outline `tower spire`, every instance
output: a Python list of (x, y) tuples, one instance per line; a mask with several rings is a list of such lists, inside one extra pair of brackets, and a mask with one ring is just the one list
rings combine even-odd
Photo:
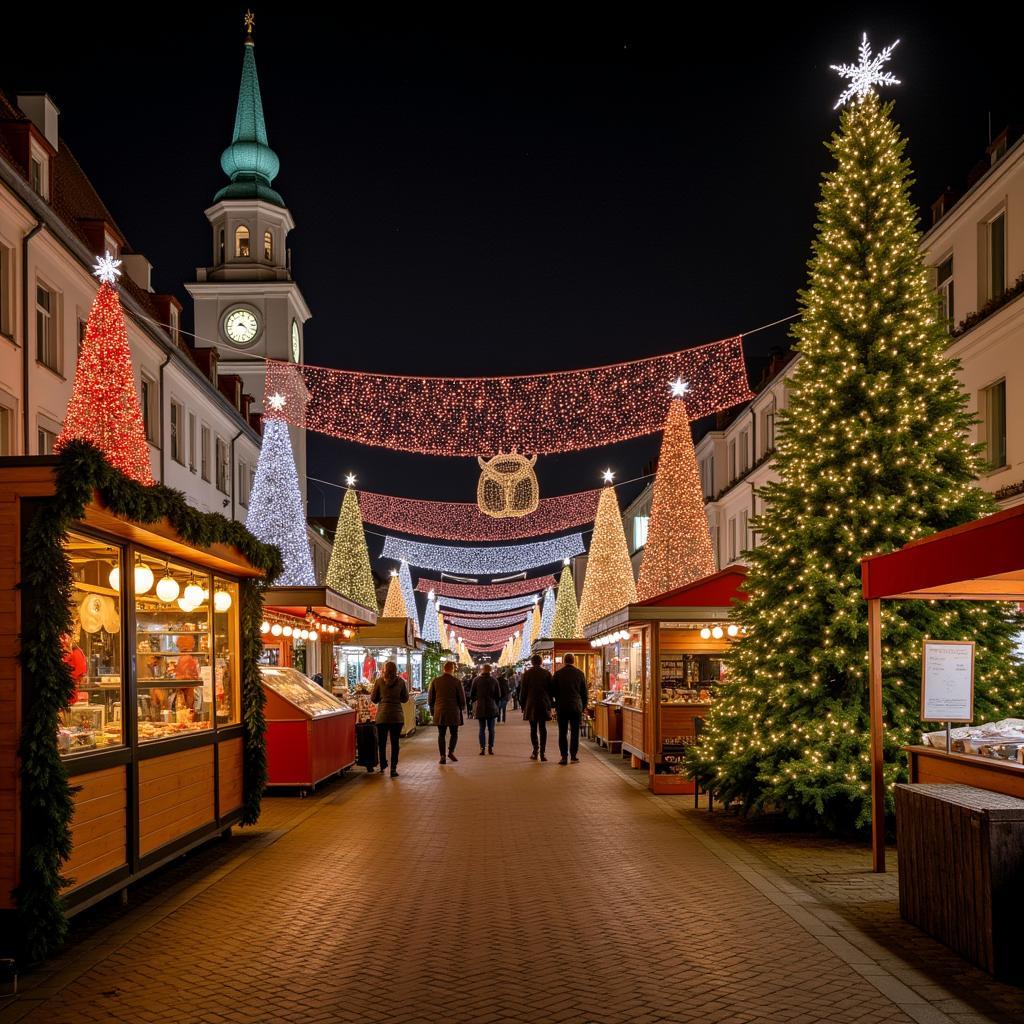
[(284, 207), (283, 198), (270, 186), (280, 167), (276, 153), (269, 146), (255, 61), (253, 29), (255, 19), (251, 11), (247, 11), (244, 20), (245, 34), (241, 80), (232, 141), (222, 154), (220, 161), (222, 170), (232, 180), (215, 195), (214, 202), (226, 199), (259, 199)]

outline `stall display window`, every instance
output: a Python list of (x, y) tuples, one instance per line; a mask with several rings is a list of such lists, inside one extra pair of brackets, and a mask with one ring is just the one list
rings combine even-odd
[(720, 655), (712, 654), (675, 653), (661, 658), (661, 701), (669, 703), (707, 703), (712, 699), (714, 688), (724, 677), (724, 661)]
[(215, 578), (213, 597), (214, 651), (214, 707), (217, 724), (221, 726), (236, 723), (240, 720), (240, 682), (238, 618), (239, 601), (237, 583), (221, 578)]
[(70, 533), (63, 546), (72, 570), (71, 630), (61, 639), (65, 662), (69, 667), (74, 685), (71, 702), (61, 715), (58, 726), (58, 749), (66, 756), (124, 744), (122, 723), (123, 691), (120, 582), (122, 567), (121, 548), (78, 533)]
[(135, 570), (137, 696), (138, 737), (142, 743), (210, 729), (213, 723), (214, 690), (211, 633), (211, 580), (209, 576), (190, 567), (148, 555), (139, 555)]

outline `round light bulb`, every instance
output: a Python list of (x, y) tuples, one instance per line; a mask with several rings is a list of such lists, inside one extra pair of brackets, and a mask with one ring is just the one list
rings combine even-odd
[(214, 593), (214, 608), (216, 612), (223, 613), (230, 609), (232, 602), (232, 595), (228, 592), (223, 590), (219, 590)]
[(724, 636), (724, 632), (721, 627), (716, 625), (711, 631), (713, 639), (720, 640)]
[(155, 577), (149, 566), (141, 562), (135, 564), (134, 574), (135, 594), (146, 594), (153, 586)]
[(308, 629), (303, 628), (300, 633), (300, 637), (302, 640), (306, 640), (309, 638), (310, 632)]
[(316, 630), (309, 631), (309, 641), (316, 642), (319, 638), (318, 634)]
[(264, 620), (261, 624), (260, 629), (261, 634), (267, 634), (270, 630), (270, 625), (268, 621)]
[(274, 623), (271, 627), (270, 633), (274, 636), (280, 636), (282, 633), (282, 626), (278, 623)]
[(292, 627), (287, 625), (283, 627), (282, 633), (285, 637), (289, 637), (292, 635), (293, 631)]
[(180, 587), (177, 581), (172, 577), (165, 575), (156, 583), (156, 595), (163, 603), (170, 603), (174, 601), (179, 597), (180, 591)]
[(739, 632), (739, 627), (735, 624), (730, 624), (727, 628), (727, 633), (729, 637), (736, 637)]
[(710, 639), (712, 634), (710, 628), (704, 626), (700, 631), (700, 635), (702, 639), (706, 640)]
[(204, 591), (202, 587), (193, 581), (186, 586), (184, 592), (184, 598), (191, 604), (193, 608), (197, 607), (204, 601)]
[(111, 570), (108, 577), (108, 581), (111, 588), (112, 589), (119, 592), (120, 588), (120, 575), (119, 566), (115, 565)]
[(180, 609), (184, 612), (191, 612), (195, 609), (195, 605), (184, 596), (178, 599), (177, 603)]

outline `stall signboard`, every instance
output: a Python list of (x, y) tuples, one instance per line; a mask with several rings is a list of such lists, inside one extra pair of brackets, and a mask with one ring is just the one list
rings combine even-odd
[(923, 643), (921, 715), (922, 721), (957, 722), (969, 722), (973, 721), (974, 679), (974, 657), (975, 645), (973, 641), (948, 641), (926, 640)]

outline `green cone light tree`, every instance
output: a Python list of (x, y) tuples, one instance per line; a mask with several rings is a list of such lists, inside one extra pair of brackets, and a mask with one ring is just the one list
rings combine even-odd
[(350, 485), (346, 490), (339, 514), (331, 557), (325, 583), (340, 594), (377, 613), (379, 608), (370, 563), (364, 528), (357, 493)]
[[(829, 146), (836, 166), (824, 175), (807, 289), (800, 295), (801, 317), (794, 329), (799, 355), (788, 408), (780, 414), (776, 468), (780, 480), (761, 491), (767, 511), (753, 522), (761, 543), (749, 554), (748, 599), (735, 618), (748, 631), (729, 658), (729, 675), (708, 718), (703, 742), (691, 752), (690, 770), (722, 798), (739, 800), (750, 810), (773, 808), (836, 831), (864, 828), (870, 818), (869, 709), (866, 603), (861, 596), (860, 559), (992, 512), (993, 502), (971, 482), (981, 470), (978, 452), (966, 439), (971, 420), (956, 378), (956, 365), (944, 355), (949, 343), (920, 253), (916, 211), (910, 200), (910, 166), (890, 110), (868, 87), (845, 108)], [(882, 610), (886, 794), (891, 813), (893, 783), (906, 777), (902, 745), (919, 740), (921, 641), (928, 638), (976, 640), (976, 721), (988, 720), (1021, 710), (1021, 667), (1013, 652), (1014, 619), (1006, 606), (975, 602), (891, 602)]]
[(579, 614), (574, 581), (570, 567), (567, 563), (563, 568), (558, 585), (553, 623), (550, 631), (551, 639), (577, 639), (579, 635)]

